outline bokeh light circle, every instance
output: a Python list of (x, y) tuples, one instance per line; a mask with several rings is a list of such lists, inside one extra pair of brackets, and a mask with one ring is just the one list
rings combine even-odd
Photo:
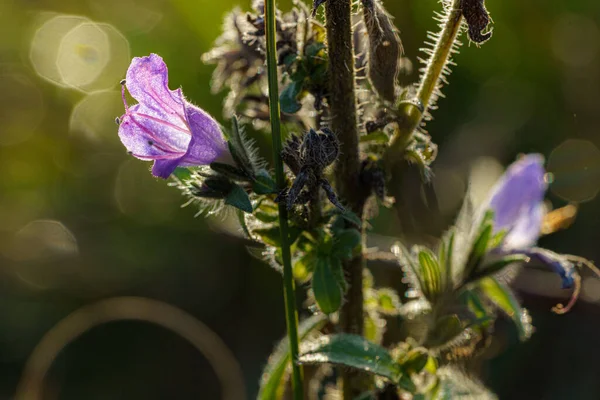
[(600, 51), (600, 30), (592, 18), (587, 16), (576, 14), (564, 14), (556, 23), (553, 28), (552, 35), (552, 50), (557, 58), (570, 67), (584, 67), (591, 63)]
[(32, 39), (29, 56), (31, 62), (34, 69), (39, 76), (59, 86), (67, 87), (63, 80), (56, 63), (60, 44), (63, 37), (74, 28), (83, 23), (90, 22), (89, 18), (71, 15), (57, 15), (44, 22), (36, 31)]
[(80, 134), (93, 141), (104, 140), (117, 142), (117, 132), (118, 128), (115, 122), (115, 117), (122, 115), (124, 111), (122, 100), (119, 92), (111, 90), (107, 91), (100, 91), (89, 94), (85, 97), (73, 108), (69, 122), (69, 129), (74, 134)]
[(29, 54), (31, 63), (38, 75), (60, 87), (72, 88), (89, 93), (100, 90), (114, 88), (123, 77), (130, 61), (130, 48), (129, 43), (122, 33), (113, 26), (105, 23), (96, 23), (84, 17), (69, 15), (57, 15), (44, 22), (36, 31), (32, 40)]
[(8, 258), (14, 261), (23, 261), (46, 260), (60, 257), (71, 256), (78, 253), (78, 248), (77, 241), (72, 232), (59, 221), (51, 220), (36, 220), (29, 223), (16, 233), (8, 249), (4, 251), (4, 255)]
[(566, 200), (573, 202), (582, 202), (592, 200), (597, 194), (600, 189), (600, 151), (595, 144), (587, 140), (573, 139), (568, 139), (553, 150), (548, 160), (547, 167), (548, 172), (552, 174), (550, 189), (556, 195)]
[(114, 196), (118, 209), (124, 214), (138, 221), (149, 225), (162, 223), (168, 220), (172, 214), (181, 204), (183, 200), (180, 194), (164, 183), (152, 177), (149, 170), (152, 164), (148, 162), (142, 162), (132, 157), (128, 160), (123, 162), (119, 168), (115, 181)]
[(90, 22), (79, 24), (68, 32), (62, 39), (59, 46), (56, 62), (58, 70), (63, 82), (69, 86), (80, 88), (94, 82), (102, 72), (107, 64), (110, 57), (110, 42), (105, 32), (95, 23)]

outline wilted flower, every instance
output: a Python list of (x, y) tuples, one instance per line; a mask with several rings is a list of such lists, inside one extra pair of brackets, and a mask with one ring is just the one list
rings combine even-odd
[[(128, 70), (122, 92), (126, 112), (120, 119), (119, 136), (129, 153), (142, 160), (154, 160), (152, 175), (166, 179), (178, 166), (185, 167), (190, 166), (207, 165), (217, 160), (226, 162), (231, 158), (226, 141), (218, 124), (209, 114), (188, 102), (183, 95), (181, 89), (170, 90), (168, 86), (168, 69), (162, 58), (155, 54), (133, 59)], [(139, 103), (129, 107), (125, 98), (125, 84), (131, 96)]]
[(510, 166), (495, 186), (487, 203), (481, 209), (485, 211), (490, 210), (494, 212), (493, 228), (495, 234), (504, 231), (505, 235), (497, 251), (504, 253), (520, 253), (528, 256), (551, 267), (561, 276), (564, 288), (569, 288), (573, 286), (575, 278), (574, 265), (563, 257), (548, 250), (534, 247), (541, 234), (541, 228), (545, 213), (543, 202), (548, 185), (545, 179), (544, 160), (540, 154), (529, 154), (521, 158)]

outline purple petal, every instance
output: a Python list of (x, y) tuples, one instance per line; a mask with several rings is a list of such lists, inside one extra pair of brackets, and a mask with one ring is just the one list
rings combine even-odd
[(494, 211), (494, 227), (495, 231), (506, 230), (507, 234), (503, 247), (508, 250), (515, 249), (523, 249), (534, 245), (540, 235), (541, 226), (544, 215), (543, 208), (543, 201), (547, 186), (544, 178), (545, 172), (543, 165), (544, 159), (540, 154), (530, 154), (521, 158), (510, 166), (493, 189), (490, 199), (485, 208)]
[(218, 124), (209, 114), (197, 107), (189, 103), (186, 103), (185, 110), (186, 117), (192, 133), (192, 139), (185, 155), (182, 160), (182, 166), (209, 164), (221, 158), (224, 154), (228, 154), (228, 147)]
[(128, 69), (126, 77), (126, 85), (128, 90), (132, 97), (145, 106), (145, 108), (153, 111), (161, 119), (169, 121), (174, 123), (182, 128), (186, 127), (184, 112), (184, 102), (182, 94), (180, 90), (170, 90), (168, 87), (168, 70), (166, 65), (162, 58), (154, 53), (144, 57), (137, 57), (133, 59)]
[(153, 118), (149, 118), (143, 113), (138, 112), (144, 109), (143, 105), (138, 104), (131, 107), (127, 110), (126, 114), (121, 117), (121, 122), (119, 126), (119, 135), (122, 142), (129, 151), (135, 156), (142, 159), (150, 160), (162, 157), (180, 157), (184, 155), (191, 135), (180, 136), (172, 130), (179, 131), (168, 124), (160, 122)]
[(156, 177), (167, 179), (180, 164), (182, 160), (178, 159), (157, 159), (154, 163), (152, 169), (152, 174)]

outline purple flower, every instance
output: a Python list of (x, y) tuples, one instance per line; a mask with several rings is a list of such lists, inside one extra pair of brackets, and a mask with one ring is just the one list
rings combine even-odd
[(483, 205), (483, 210), (490, 210), (494, 212), (494, 234), (504, 230), (506, 234), (497, 251), (504, 254), (515, 253), (525, 254), (535, 260), (549, 266), (561, 276), (565, 288), (572, 287), (575, 279), (575, 273), (573, 264), (561, 256), (548, 250), (534, 247), (541, 234), (541, 228), (545, 213), (543, 205), (547, 184), (545, 179), (544, 160), (540, 154), (529, 154), (514, 162), (496, 184), (487, 203)]
[(128, 69), (126, 77), (126, 86), (131, 96), (139, 102), (132, 106), (128, 106), (125, 99), (125, 84), (122, 90), (123, 99), (125, 106), (125, 113), (120, 119), (119, 136), (129, 153), (142, 160), (154, 160), (152, 171), (154, 176), (166, 179), (178, 167), (206, 165), (218, 160), (228, 162), (231, 158), (226, 141), (218, 124), (211, 116), (201, 109), (191, 104), (184, 98), (181, 89), (170, 90), (168, 86), (168, 69), (162, 58), (154, 53), (147, 56), (133, 59)]
[(484, 208), (494, 210), (494, 229), (497, 233), (503, 230), (507, 233), (503, 243), (504, 250), (519, 250), (528, 248), (534, 245), (539, 238), (544, 215), (543, 201), (547, 188), (547, 184), (544, 178), (545, 172), (543, 165), (544, 159), (540, 154), (529, 154), (514, 162), (496, 184), (493, 189), (488, 203)]

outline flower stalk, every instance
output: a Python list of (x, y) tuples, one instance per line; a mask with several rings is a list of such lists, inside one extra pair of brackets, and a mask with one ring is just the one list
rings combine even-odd
[[(280, 202), (278, 206), (280, 232), (281, 238), (281, 255), (283, 266), (283, 277), (286, 320), (290, 351), (290, 356), (292, 367), (292, 381), (293, 399), (298, 400), (303, 400), (303, 376), (301, 368), (297, 362), (299, 351), (298, 326), (298, 317), (296, 308), (295, 289), (295, 284), (292, 269), (290, 247), (288, 232), (288, 215), (285, 202)], [(276, 185), (280, 191), (286, 186), (282, 157), (281, 159), (282, 145), (280, 122), (280, 111), (277, 66), (275, 0), (265, 0), (265, 31), (267, 46), (266, 50), (267, 60), (269, 98), (269, 107), (273, 154), (276, 178)]]
[[(329, 104), (331, 112), (331, 128), (336, 134), (340, 143), (340, 155), (335, 166), (336, 188), (340, 197), (346, 201), (351, 211), (362, 219), (364, 205), (369, 193), (361, 184), (360, 177), (361, 163), (359, 153), (359, 139), (355, 85), (354, 56), (352, 38), (351, 0), (325, 1), (327, 38), (329, 61)], [(362, 335), (364, 322), (362, 278), (365, 261), (362, 252), (344, 263), (344, 271), (348, 286), (345, 303), (340, 311), (340, 327), (343, 332)], [(360, 373), (355, 370), (342, 370), (343, 399), (352, 399), (364, 390)]]
[(428, 61), (420, 82), (414, 103), (405, 103), (400, 111), (403, 115), (402, 121), (396, 134), (392, 137), (388, 151), (388, 158), (392, 158), (396, 155), (403, 152), (409, 137), (418, 128), (433, 100), (437, 90), (439, 90), (439, 82), (443, 77), (446, 67), (454, 48), (456, 39), (461, 31), (461, 27), (463, 20), (463, 15), (461, 5), (463, 0), (451, 0), (447, 11), (443, 21), (443, 27), (437, 38), (436, 44)]

